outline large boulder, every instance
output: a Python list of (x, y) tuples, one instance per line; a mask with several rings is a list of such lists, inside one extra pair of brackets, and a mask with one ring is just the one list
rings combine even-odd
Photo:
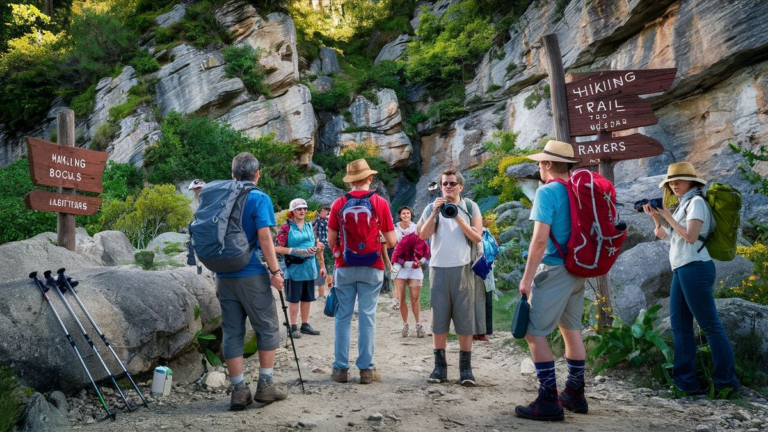
[(329, 205), (333, 203), (333, 201), (344, 195), (347, 192), (338, 188), (330, 182), (324, 180), (317, 183), (312, 196), (307, 201), (317, 203), (321, 205)]
[(316, 75), (329, 75), (341, 72), (336, 53), (336, 51), (330, 48), (325, 47), (321, 47), (319, 53), (319, 58), (314, 60), (310, 66), (309, 73)]
[(407, 34), (402, 34), (392, 41), (386, 44), (381, 50), (375, 59), (374, 64), (377, 65), (381, 62), (387, 60), (396, 60), (401, 58), (407, 49), (407, 45), (410, 40), (410, 36)]
[(115, 266), (129, 264), (133, 262), (134, 249), (130, 242), (124, 233), (120, 231), (103, 231), (95, 234), (90, 242), (85, 242), (78, 248), (78, 252), (95, 260), (100, 264), (106, 266)]
[(267, 100), (262, 99), (241, 104), (222, 116), (220, 120), (229, 122), (234, 129), (242, 131), (253, 138), (270, 133), (274, 133), (277, 139), (294, 144), (298, 152), (298, 164), (304, 166), (310, 165), (314, 150), (317, 122), (311, 102), (311, 93), (305, 85), (301, 84), (289, 88), (282, 96)]
[[(179, 269), (171, 271), (144, 271), (134, 267), (93, 267), (76, 269), (69, 265), (66, 250), (38, 241), (10, 243), (16, 249), (35, 250), (39, 257), (53, 247), (61, 252), (49, 266), (54, 269), (65, 266), (69, 275), (79, 280), (78, 295), (131, 373), (136, 374), (152, 370), (159, 358), (172, 359), (196, 344), (195, 333), (200, 330), (210, 332), (220, 326), (221, 312), (211, 277), (200, 277), (191, 269)], [(50, 308), (32, 282), (24, 275), (22, 279), (15, 272), (12, 277), (2, 279), (0, 305), (0, 363), (12, 367), (26, 384), (39, 389), (56, 388), (70, 390), (85, 386), (89, 383), (72, 349), (64, 340), (62, 331)], [(83, 342), (76, 325), (57, 296), (49, 292), (51, 302), (72, 334), (95, 379), (107, 377), (91, 350)], [(120, 369), (112, 358), (104, 357), (112, 370)]]
[(159, 235), (150, 241), (150, 242), (146, 247), (147, 250), (157, 250), (162, 252), (167, 246), (179, 246), (184, 249), (189, 239), (189, 235), (188, 234), (172, 232), (167, 232)]
[(48, 401), (41, 393), (35, 392), (27, 403), (22, 414), (22, 424), (18, 431), (27, 432), (56, 432), (65, 430), (69, 430), (70, 425), (67, 417), (68, 409), (68, 405), (65, 395), (59, 391), (55, 391), (50, 394)]
[(246, 89), (242, 81), (238, 78), (228, 78), (223, 66), (224, 62), (222, 54), (218, 51), (199, 51), (191, 46), (184, 44), (174, 47), (171, 51), (172, 62), (164, 65), (155, 75), (160, 79), (156, 86), (156, 99), (162, 113), (166, 115), (173, 110), (182, 113), (194, 113), (200, 115), (221, 115), (229, 111), (233, 105), (248, 99)]
[[(663, 301), (669, 297), (672, 279), (672, 271), (669, 262), (669, 243), (665, 241), (653, 241), (639, 244), (621, 254), (609, 273), (612, 302), (615, 315), (628, 323), (633, 320), (641, 309), (646, 309), (656, 304), (668, 305)], [(721, 283), (726, 286), (736, 285), (753, 273), (753, 266), (751, 262), (739, 255), (732, 261), (728, 262), (714, 261), (717, 275), (714, 289), (718, 289)]]
[(142, 167), (144, 151), (147, 147), (157, 142), (160, 137), (160, 125), (149, 108), (140, 106), (136, 113), (132, 114), (120, 121), (119, 126), (119, 131), (107, 149), (110, 155), (110, 160), (119, 163), (129, 163), (138, 167)]
[[(93, 259), (82, 255), (76, 252), (55, 245), (55, 234), (53, 243), (44, 237), (0, 245), (0, 281), (28, 281), (28, 275), (35, 270), (41, 274), (46, 270), (54, 271), (63, 267), (74, 270), (78, 270), (95, 267), (99, 264)], [(33, 286), (27, 288), (32, 290)]]
[(719, 315), (727, 334), (736, 351), (745, 350), (758, 353), (757, 357), (762, 370), (768, 370), (768, 328), (768, 306), (758, 304), (738, 298), (715, 299)]
[(217, 20), (234, 35), (234, 44), (247, 44), (259, 50), (261, 54), (259, 61), (267, 73), (265, 81), (273, 95), (278, 96), (283, 94), (299, 81), (298, 56), (296, 48), (297, 39), (295, 26), (292, 19), (286, 14), (277, 12), (267, 15), (266, 19), (260, 16), (254, 7), (244, 0), (231, 0), (217, 10), (216, 15)]
[(159, 15), (155, 19), (159, 27), (165, 28), (169, 27), (174, 24), (180, 22), (186, 14), (186, 5), (182, 4), (176, 4), (169, 12)]

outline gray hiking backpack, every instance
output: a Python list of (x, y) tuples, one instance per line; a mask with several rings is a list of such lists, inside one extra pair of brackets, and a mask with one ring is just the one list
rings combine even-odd
[(235, 272), (245, 267), (249, 262), (256, 245), (256, 236), (253, 242), (249, 243), (247, 234), (243, 230), (242, 221), (245, 202), (250, 192), (258, 189), (251, 181), (218, 180), (205, 185), (199, 195), (200, 204), (195, 214), (195, 219), (189, 226), (191, 241), (190, 245), (198, 259), (211, 271), (219, 273)]

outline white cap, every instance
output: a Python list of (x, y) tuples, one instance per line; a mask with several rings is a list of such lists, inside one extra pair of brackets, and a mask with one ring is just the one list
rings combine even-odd
[(200, 179), (196, 179), (192, 181), (188, 187), (188, 190), (192, 190), (198, 188), (202, 188), (206, 183), (206, 182)]
[(300, 198), (298, 198), (292, 200), (289, 205), (289, 211), (293, 211), (300, 208), (308, 208), (307, 204), (305, 200)]

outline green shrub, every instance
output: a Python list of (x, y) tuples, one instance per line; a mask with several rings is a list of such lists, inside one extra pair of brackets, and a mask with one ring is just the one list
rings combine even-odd
[(605, 369), (627, 362), (632, 366), (640, 366), (648, 362), (662, 360), (666, 363), (658, 365), (666, 374), (673, 360), (673, 352), (669, 345), (660, 335), (656, 329), (658, 318), (657, 314), (662, 305), (656, 305), (647, 310), (642, 309), (632, 324), (627, 326), (619, 317), (615, 319), (611, 327), (602, 329), (595, 335), (587, 337), (587, 343), (591, 345), (588, 354), (588, 359), (591, 365), (597, 364), (594, 370), (595, 375)]
[(0, 170), (0, 182), (3, 186), (0, 190), (0, 208), (4, 209), (0, 213), (0, 244), (15, 241), (23, 240), (43, 232), (56, 231), (57, 222), (56, 213), (28, 210), (25, 205), (24, 198), (31, 191), (42, 188), (33, 185), (30, 177), (28, 158), (21, 158)]
[(129, 63), (136, 71), (138, 75), (143, 75), (149, 73), (154, 72), (160, 69), (160, 65), (149, 52), (145, 50), (141, 50)]
[(61, 63), (64, 58), (64, 53), (60, 46), (60, 35), (55, 35), (49, 32), (38, 34), (30, 34), (8, 42), (8, 51), (0, 55), (0, 108), (0, 124), (4, 124), (6, 129), (16, 131), (31, 128), (44, 118), (56, 94), (61, 76)]
[(132, 114), (140, 104), (151, 102), (154, 96), (154, 85), (157, 81), (156, 80), (142, 81), (140, 80), (138, 84), (129, 89), (127, 102), (113, 107), (109, 109), (110, 121), (114, 123), (118, 123), (123, 119)]
[(489, 21), (489, 17), (482, 14), (476, 0), (468, 0), (450, 6), (440, 18), (428, 12), (422, 13), (416, 35), (419, 37), (408, 44), (408, 53), (407, 76), (413, 81), (464, 82), (474, 70), (474, 66), (482, 55), (490, 48), (493, 40), (494, 29)]
[(22, 413), (27, 400), (30, 397), (25, 394), (25, 388), (21, 387), (14, 371), (6, 366), (0, 366), (0, 431), (5, 432), (12, 432), (17, 421)]
[(527, 96), (524, 101), (524, 107), (529, 110), (536, 108), (542, 99), (541, 95), (536, 88), (532, 93)]
[(488, 87), (487, 92), (494, 92), (498, 90), (502, 89), (502, 86), (497, 84), (493, 84)]
[(284, 143), (276, 139), (270, 134), (253, 139), (227, 125), (206, 117), (184, 116), (173, 111), (163, 121), (161, 128), (162, 135), (159, 141), (145, 150), (144, 164), (149, 171), (149, 181), (156, 184), (163, 183), (171, 183), (192, 178), (201, 178), (206, 180), (225, 179), (231, 178), (231, 163), (234, 156), (245, 151), (251, 152), (261, 163), (261, 178), (258, 186), (269, 194), (278, 208), (286, 207), (291, 199), (296, 197), (295, 187), (299, 182), (302, 174), (295, 164), (295, 148), (292, 144)]
[(80, 118), (88, 116), (93, 110), (95, 104), (96, 92), (96, 84), (93, 84), (84, 92), (73, 98), (70, 104), (70, 107), (75, 113), (76, 118)]
[(90, 147), (91, 150), (100, 151), (106, 150), (115, 134), (120, 131), (120, 126), (111, 121), (109, 121), (98, 126), (91, 140)]
[(135, 200), (130, 196), (123, 202), (116, 200), (112, 201), (103, 209), (102, 222), (103, 229), (116, 229), (125, 233), (135, 247), (141, 249), (152, 239), (164, 232), (174, 232), (186, 226), (192, 220), (192, 212), (189, 206), (191, 200), (183, 195), (177, 194), (175, 186), (171, 184), (164, 184), (144, 188)]
[(256, 50), (249, 45), (227, 46), (223, 51), (224, 60), (226, 61), (225, 70), (228, 77), (237, 77), (241, 79), (250, 93), (265, 95), (268, 99), (272, 97), (269, 87), (264, 81), (266, 77), (266, 73), (259, 62), (260, 50)]
[(163, 253), (167, 255), (172, 255), (180, 253), (185, 251), (184, 247), (178, 242), (169, 242), (163, 249)]
[(233, 41), (233, 37), (218, 21), (215, 16), (216, 1), (203, 0), (187, 8), (184, 18), (179, 22), (169, 27), (175, 36), (176, 39), (185, 41), (191, 44), (198, 49), (204, 49), (211, 46), (218, 46), (228, 44)]
[(155, 254), (151, 251), (137, 251), (134, 255), (135, 262), (141, 267), (145, 270), (150, 270), (154, 268), (154, 260)]

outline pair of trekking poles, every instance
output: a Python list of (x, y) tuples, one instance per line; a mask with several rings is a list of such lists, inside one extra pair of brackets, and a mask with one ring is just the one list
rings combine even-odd
[(65, 268), (57, 270), (58, 278), (54, 279), (50, 270), (44, 272), (45, 284), (39, 279), (36, 272), (30, 273), (29, 277), (33, 279), (43, 298), (49, 305), (62, 329), (68, 342), (72, 347), (79, 361), (90, 381), (108, 417), (115, 421), (115, 414), (110, 411), (99, 388), (96, 383), (74, 341), (52, 303), (47, 293), (50, 289), (54, 289), (80, 329), (85, 339), (94, 352), (129, 411), (138, 409), (128, 401), (113, 375), (107, 366), (95, 345), (64, 295), (65, 292), (70, 292), (96, 332), (117, 361), (120, 366), (145, 406), (149, 407), (147, 401), (125, 366), (115, 352), (107, 338), (97, 325), (78, 296), (75, 287), (80, 283), (65, 275)]

